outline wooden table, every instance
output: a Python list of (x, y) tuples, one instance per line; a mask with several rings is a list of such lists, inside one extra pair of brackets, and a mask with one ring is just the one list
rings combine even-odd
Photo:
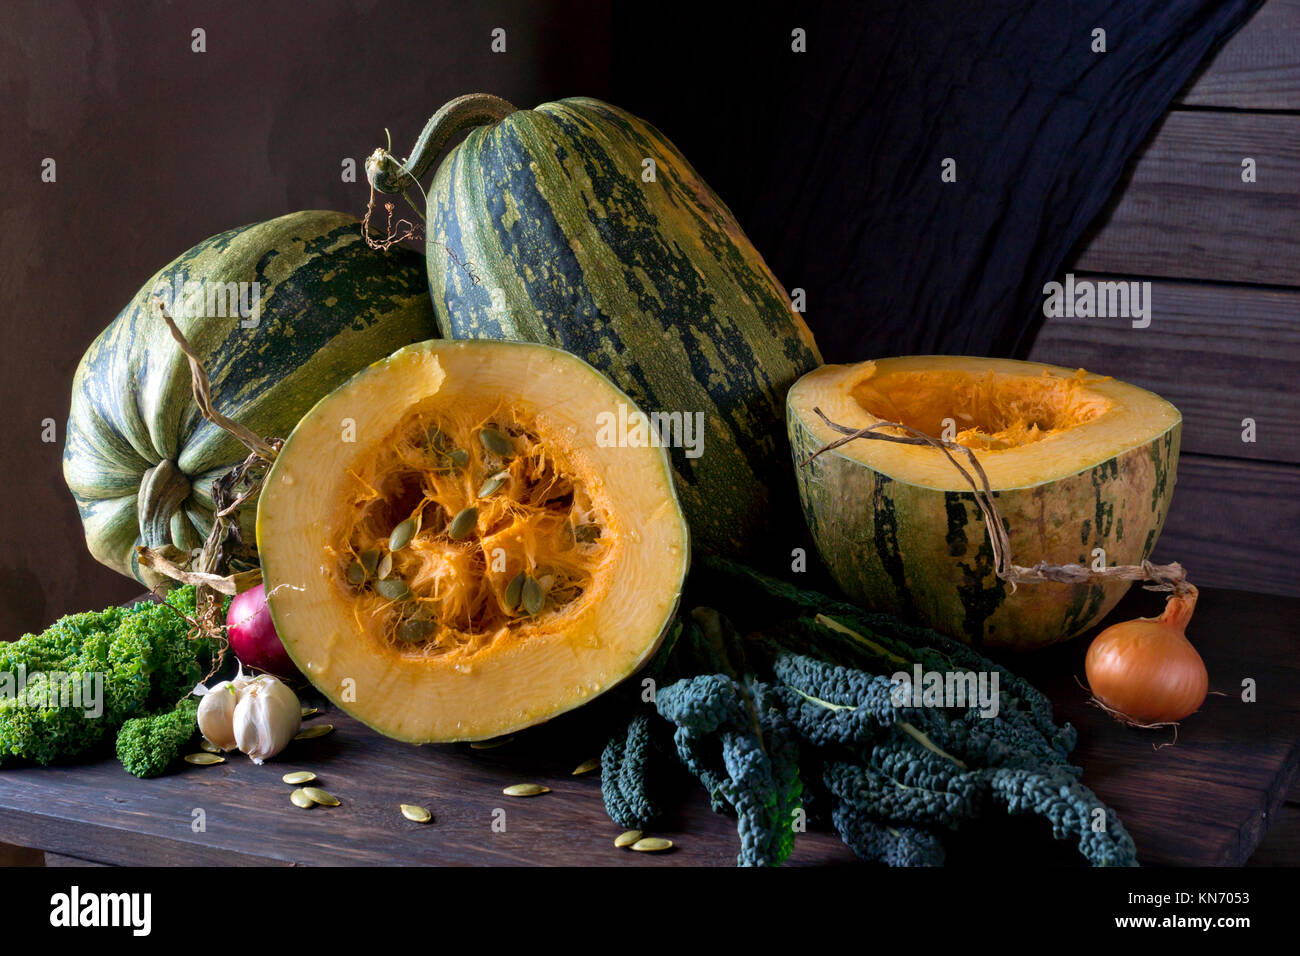
[[(475, 750), (463, 745), (414, 747), (385, 739), (340, 712), (327, 712), (309, 721), (334, 723), (334, 734), (294, 744), (275, 761), (258, 767), (238, 753), (217, 767), (184, 766), (159, 779), (142, 781), (127, 775), (110, 755), (89, 764), (54, 768), (16, 767), (0, 770), (0, 841), (44, 850), (49, 863), (158, 864), (422, 864), (733, 865), (738, 847), (732, 819), (711, 814), (702, 790), (694, 791), (676, 820), (659, 832), (676, 840), (678, 848), (663, 856), (615, 850), (610, 843), (619, 830), (604, 814), (596, 773), (574, 778), (569, 772), (600, 747), (577, 712), (493, 750)], [(1300, 599), (1203, 590), (1191, 634), (1209, 667), (1214, 695), (1180, 730), (1176, 746), (1159, 747), (1173, 735), (1122, 728), (1089, 704), (1078, 683), (1086, 639), (1007, 662), (1043, 686), (1081, 735), (1075, 759), (1085, 768), (1085, 781), (1122, 816), (1146, 864), (1233, 865), (1250, 857), (1295, 779), (1300, 751)], [(282, 773), (310, 768), (343, 803), (339, 808), (302, 810), (290, 805)], [(791, 864), (852, 864), (855, 859), (831, 832), (810, 832), (799, 838)], [(1135, 589), (1110, 620), (1157, 613), (1162, 598)], [(553, 792), (530, 799), (504, 797), (501, 788), (519, 782), (544, 782)], [(404, 802), (427, 806), (436, 818), (424, 826), (404, 820), (397, 807)], [(1241, 703), (1241, 681), (1256, 681), (1258, 703)], [(1063, 845), (1048, 861), (1068, 862), (1074, 855)]]

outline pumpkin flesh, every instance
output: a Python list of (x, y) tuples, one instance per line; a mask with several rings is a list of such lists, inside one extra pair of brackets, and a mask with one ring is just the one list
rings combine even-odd
[[(259, 509), (258, 538), (273, 616), (281, 639), (304, 675), (340, 706), (390, 737), (420, 742), (485, 739), (520, 729), (577, 706), (632, 674), (655, 651), (674, 612), (688, 560), (687, 534), (662, 448), (602, 447), (597, 437), (600, 415), (630, 401), (584, 362), (557, 350), (514, 343), (434, 342), (403, 349), (325, 399), (296, 428), (266, 480)], [(405, 582), (411, 596), (396, 601), (381, 591), (378, 571), (348, 576), (355, 563), (374, 565), (375, 556), (392, 560), (388, 579)], [(535, 615), (509, 590), (521, 572), (544, 594)], [(420, 526), (408, 545), (390, 551), (392, 529), (416, 515)], [(507, 440), (510, 453), (498, 454), (480, 437), (486, 428)], [(453, 520), (471, 506), (478, 511), (468, 529), (453, 529)], [(354, 423), (356, 442), (339, 440), (343, 421)]]

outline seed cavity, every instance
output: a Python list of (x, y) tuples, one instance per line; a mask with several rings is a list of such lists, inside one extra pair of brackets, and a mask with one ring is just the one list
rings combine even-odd
[(436, 622), (428, 618), (412, 618), (404, 621), (398, 626), (397, 635), (400, 640), (408, 643), (412, 643), (427, 639), (434, 631), (436, 627)]

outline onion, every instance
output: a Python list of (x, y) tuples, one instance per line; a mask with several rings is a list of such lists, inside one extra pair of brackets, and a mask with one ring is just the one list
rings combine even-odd
[(227, 618), (227, 635), (231, 648), (243, 665), (265, 671), (287, 679), (301, 679), (301, 674), (287, 653), (274, 627), (266, 600), (264, 585), (260, 584), (237, 595), (232, 599)]
[(1207, 696), (1208, 677), (1204, 661), (1185, 636), (1185, 629), (1192, 616), (1197, 597), (1196, 588), (1188, 586), (1182, 591), (1171, 594), (1161, 617), (1132, 620), (1113, 625), (1098, 635), (1088, 649), (1085, 668), (1090, 689), (1099, 702), (1120, 720), (1137, 725), (1159, 725), (1177, 721), (1196, 711)]

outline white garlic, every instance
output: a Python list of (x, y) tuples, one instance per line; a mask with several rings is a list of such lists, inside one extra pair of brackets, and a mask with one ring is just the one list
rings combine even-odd
[(248, 683), (239, 694), (233, 717), (233, 734), (239, 749), (258, 765), (282, 751), (299, 731), (302, 719), (300, 702), (291, 689), (278, 679), (269, 675), (261, 675)]
[(195, 688), (194, 693), (203, 695), (197, 713), (197, 724), (202, 735), (224, 751), (234, 750), (237, 745), (233, 730), (234, 712), (243, 690), (254, 678), (242, 675), (242, 669), (233, 681), (223, 681), (209, 688), (201, 684)]

